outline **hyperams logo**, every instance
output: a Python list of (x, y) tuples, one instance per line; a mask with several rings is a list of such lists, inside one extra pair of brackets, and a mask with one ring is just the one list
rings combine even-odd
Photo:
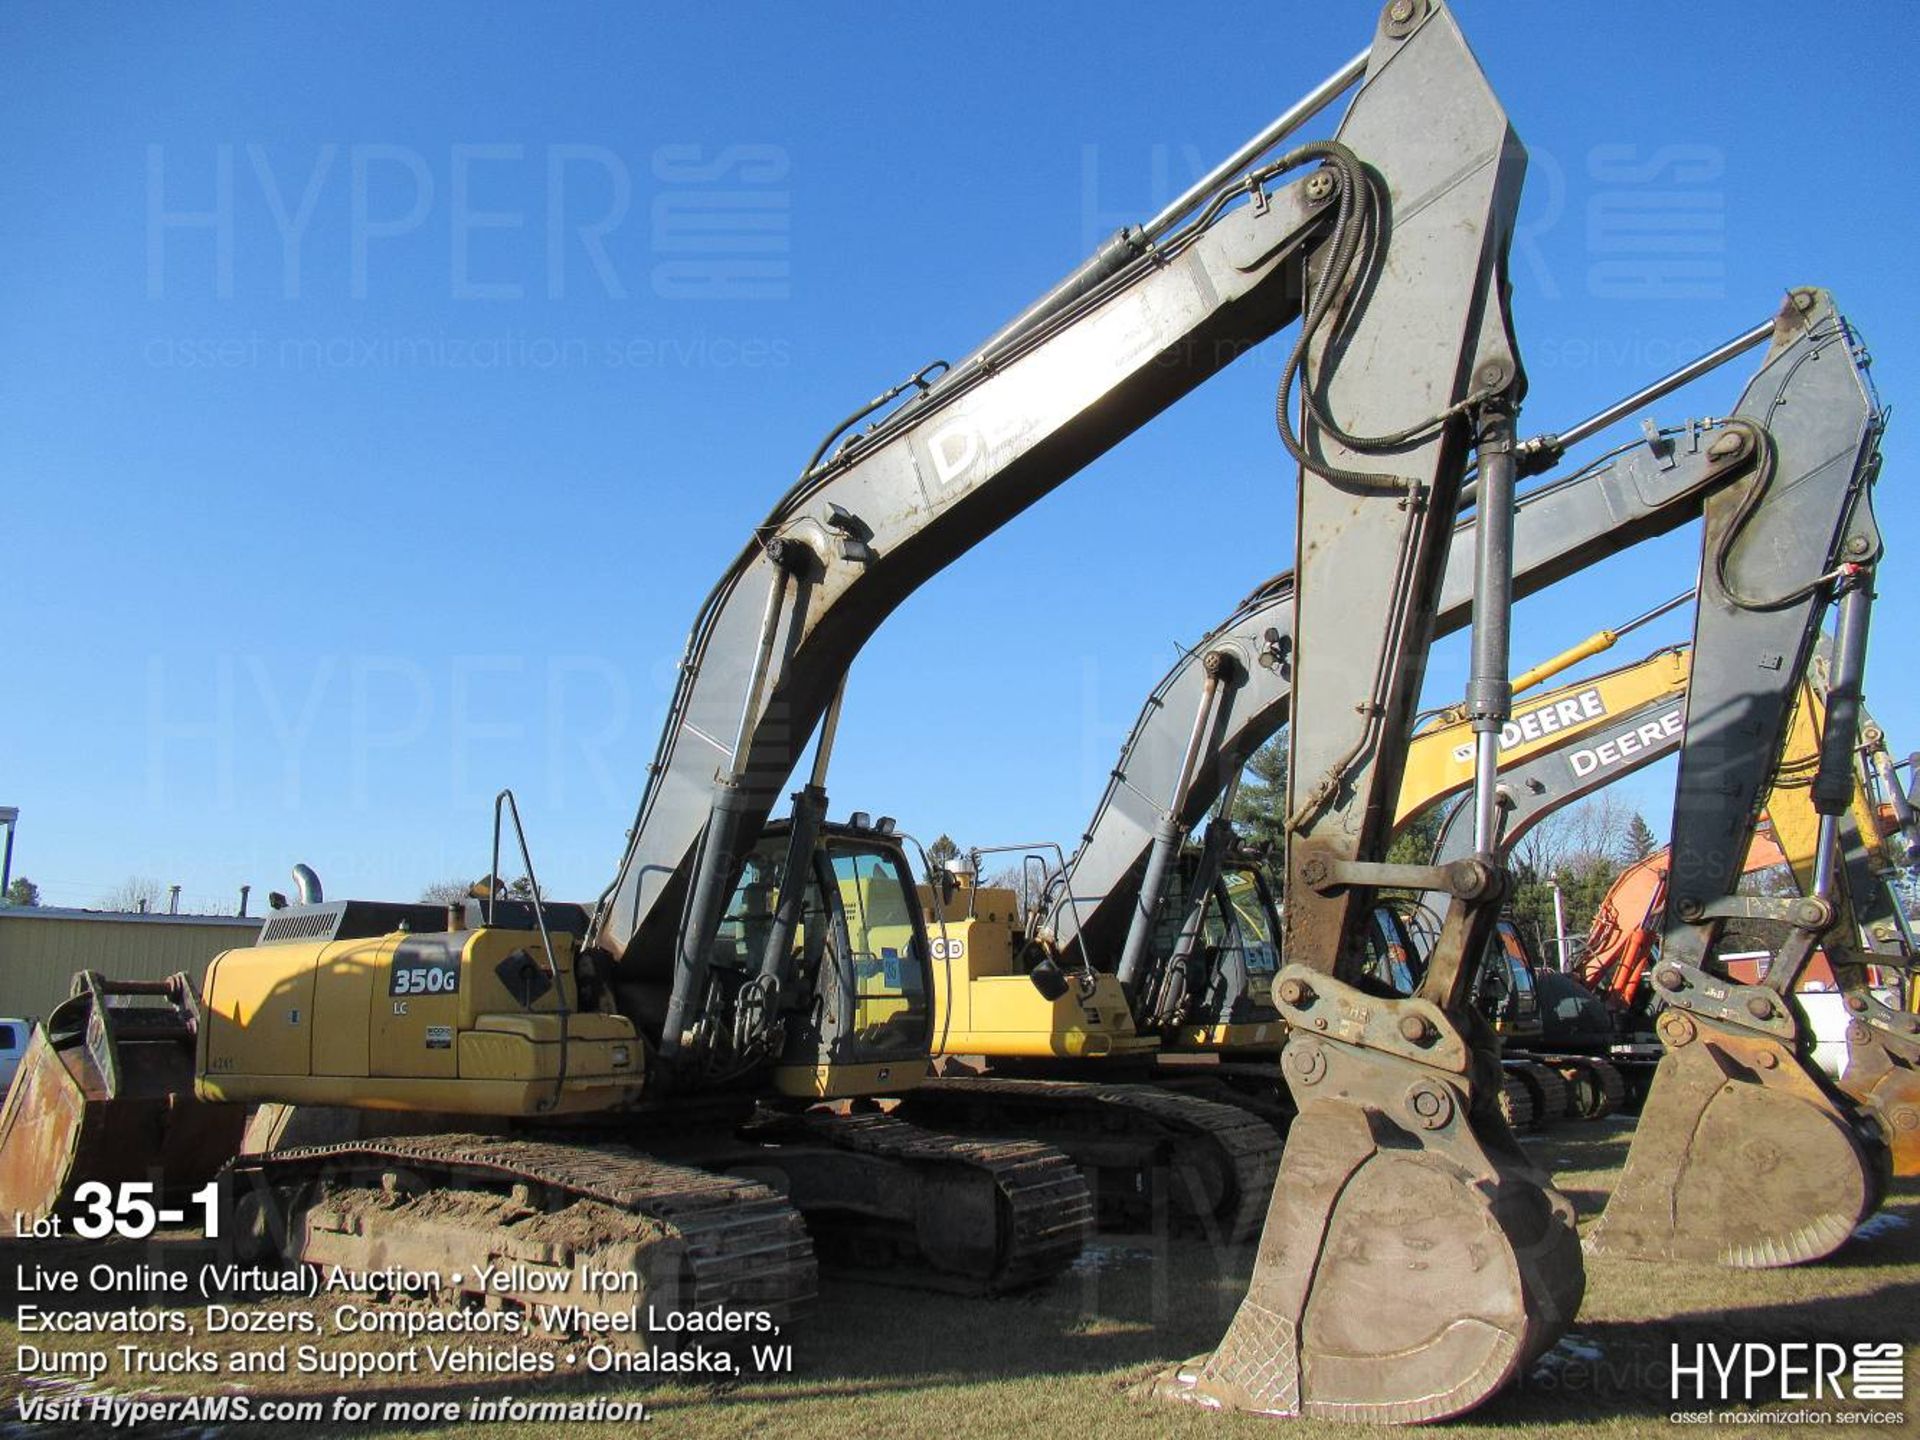
[[(1897, 1402), (1904, 1400), (1904, 1352), (1899, 1343), (1766, 1342), (1711, 1343), (1671, 1346), (1671, 1399), (1677, 1402), (1746, 1403), (1782, 1401)], [(1858, 1421), (1861, 1417), (1848, 1415), (1830, 1417)]]

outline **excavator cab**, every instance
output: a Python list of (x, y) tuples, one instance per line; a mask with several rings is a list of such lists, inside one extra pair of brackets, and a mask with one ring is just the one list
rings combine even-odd
[[(926, 926), (904, 850), (898, 840), (874, 830), (824, 824), (810, 855), (799, 921), (792, 931), (783, 1011), (783, 1044), (773, 1077), (780, 1094), (814, 1099), (851, 1097), (897, 1088), (900, 1078), (925, 1068), (932, 1036), (931, 957)], [(765, 950), (788, 878), (787, 826), (775, 823), (749, 855), (716, 934), (710, 972), (717, 983), (746, 985)]]
[(1219, 882), (1223, 898), (1223, 914), (1229, 919), (1232, 937), (1248, 980), (1249, 994), (1265, 1004), (1278, 963), (1278, 912), (1262, 872), (1252, 863), (1227, 862)]
[(1509, 1043), (1538, 1044), (1542, 1033), (1534, 970), (1526, 942), (1512, 917), (1502, 917), (1497, 926), (1479, 971), (1475, 994), (1476, 1003), (1502, 1040)]
[(1409, 995), (1417, 988), (1423, 971), (1426, 946), (1413, 933), (1402, 910), (1392, 904), (1382, 903), (1374, 907), (1365, 936), (1365, 947), (1362, 974), (1397, 995)]
[(1271, 999), (1272, 979), (1279, 966), (1279, 912), (1260, 866), (1250, 855), (1230, 854), (1221, 859), (1203, 901), (1192, 893), (1205, 859), (1199, 847), (1185, 847), (1169, 881), (1153, 939), (1156, 973), (1183, 966), (1189, 973), (1186, 1004), (1171, 1039), (1178, 1048), (1215, 1050), (1276, 1049), (1284, 1035)]

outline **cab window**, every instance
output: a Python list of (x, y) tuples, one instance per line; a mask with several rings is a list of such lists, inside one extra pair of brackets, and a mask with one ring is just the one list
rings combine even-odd
[(915, 929), (907, 898), (909, 882), (892, 854), (837, 849), (830, 857), (830, 865), (844, 912), (857, 992), (862, 996), (920, 997), (924, 992), (924, 975), (914, 956)]
[(1246, 968), (1250, 974), (1271, 975), (1277, 970), (1278, 952), (1263, 894), (1256, 877), (1250, 870), (1230, 869), (1223, 875), (1223, 885), (1235, 922)]
[(1534, 987), (1534, 980), (1524, 943), (1518, 933), (1509, 924), (1503, 924), (1499, 930), (1500, 941), (1507, 957), (1511, 983), (1516, 992), (1522, 995), (1532, 994)]
[[(710, 953), (710, 963), (721, 968), (758, 968), (771, 931), (779, 894), (785, 857), (785, 840), (765, 842), (749, 854), (728, 906), (717, 929)], [(801, 939), (796, 935), (796, 948)]]

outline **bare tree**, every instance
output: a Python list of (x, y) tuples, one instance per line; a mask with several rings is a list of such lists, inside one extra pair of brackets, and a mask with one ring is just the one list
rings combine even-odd
[(1044, 897), (1045, 886), (1042, 867), (1036, 864), (1007, 865), (990, 873), (980, 880), (982, 887), (1008, 889), (1014, 892), (1023, 913), (1030, 912), (1040, 904)]
[(1639, 817), (1637, 812), (1617, 799), (1611, 791), (1602, 791), (1575, 805), (1556, 811), (1531, 828), (1512, 849), (1513, 864), (1543, 879), (1596, 859), (1612, 860), (1625, 852), (1633, 821)]
[[(425, 886), (420, 895), (420, 903), (448, 904), (471, 898), (477, 894), (484, 896), (488, 878), (482, 877), (474, 882), (457, 879), (446, 880)], [(502, 898), (530, 901), (533, 897), (533, 886), (530, 878), (524, 875), (515, 879), (499, 892)]]
[(1516, 917), (1532, 925), (1542, 937), (1557, 933), (1552, 891), (1558, 883), (1568, 931), (1573, 938), (1583, 935), (1622, 866), (1621, 857), (1629, 851), (1636, 820), (1644, 827), (1643, 817), (1609, 791), (1601, 791), (1578, 804), (1552, 814), (1528, 831), (1509, 853), (1515, 883), (1509, 904)]
[(109, 911), (133, 913), (143, 911), (158, 911), (165, 889), (159, 882), (150, 878), (137, 876), (128, 878), (105, 894), (100, 901), (100, 908)]
[(453, 904), (467, 899), (472, 882), (458, 879), (448, 879), (425, 886), (419, 896), (420, 903), (441, 904)]

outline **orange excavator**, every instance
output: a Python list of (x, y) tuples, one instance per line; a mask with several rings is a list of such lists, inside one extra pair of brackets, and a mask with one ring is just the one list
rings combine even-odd
[[(1595, 994), (1603, 997), (1616, 1012), (1631, 1013), (1641, 1002), (1646, 969), (1658, 952), (1660, 922), (1665, 910), (1671, 851), (1662, 847), (1627, 867), (1613, 883), (1597, 909), (1576, 975)], [(1748, 858), (1747, 871), (1783, 864), (1783, 858), (1765, 832), (1757, 832)]]

